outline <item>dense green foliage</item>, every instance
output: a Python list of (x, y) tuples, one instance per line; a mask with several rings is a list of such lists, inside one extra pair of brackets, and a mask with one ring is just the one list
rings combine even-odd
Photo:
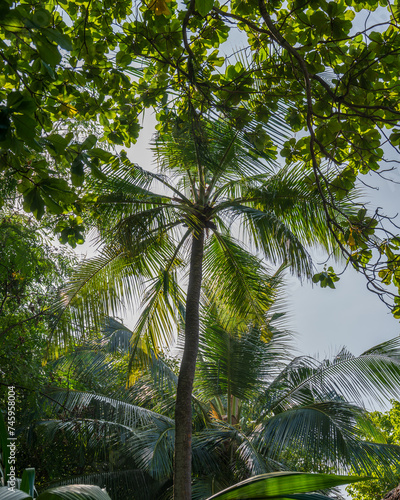
[[(44, 372), (42, 367), (43, 355), (46, 348), (50, 321), (48, 312), (60, 286), (64, 283), (75, 260), (64, 248), (56, 249), (35, 221), (21, 215), (16, 214), (2, 217), (0, 224), (0, 335), (1, 342), (0, 354), (3, 384), (12, 383), (34, 390), (43, 383)], [(0, 389), (3, 393), (4, 386)]]
[[(397, 462), (391, 470), (386, 470), (382, 467), (382, 475), (380, 479), (369, 482), (363, 482), (357, 485), (353, 485), (346, 489), (354, 500), (379, 500), (392, 489), (398, 487), (400, 480), (400, 471)], [(371, 419), (374, 425), (382, 434), (390, 444), (400, 445), (400, 403), (397, 401), (392, 401), (392, 405), (391, 409), (385, 412), (375, 412), (371, 413)]]
[[(0, 396), (2, 403), (2, 410), (6, 409), (8, 386), (16, 387), (15, 415), (13, 416), (20, 426), (29, 425), (38, 403), (38, 396), (45, 387), (54, 383), (62, 384), (62, 374), (55, 375), (50, 366), (43, 366), (47, 345), (47, 340), (51, 318), (49, 313), (51, 304), (55, 297), (58, 289), (65, 281), (76, 259), (64, 248), (56, 249), (36, 221), (19, 214), (3, 216), (0, 223)], [(19, 451), (23, 463), (23, 446)]]

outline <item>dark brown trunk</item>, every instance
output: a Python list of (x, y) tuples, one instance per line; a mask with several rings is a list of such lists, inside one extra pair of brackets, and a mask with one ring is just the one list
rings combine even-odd
[(202, 265), (204, 249), (204, 228), (194, 237), (193, 235), (189, 275), (189, 279), (186, 302), (185, 335), (184, 351), (179, 373), (175, 411), (175, 447), (174, 470), (174, 500), (191, 500), (191, 483), (192, 431), (192, 394), (199, 340), (199, 308), (202, 274)]
[(384, 495), (383, 500), (399, 500), (400, 496), (400, 485), (399, 485)]

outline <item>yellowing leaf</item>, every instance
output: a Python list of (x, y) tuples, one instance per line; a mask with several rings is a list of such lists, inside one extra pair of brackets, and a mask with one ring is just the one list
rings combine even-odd
[(59, 109), (62, 113), (68, 115), (66, 116), (72, 117), (78, 112), (77, 109), (70, 105), (62, 104)]
[(142, 371), (138, 369), (137, 369), (129, 373), (128, 379), (126, 384), (126, 388), (129, 388), (133, 386), (137, 380), (139, 380), (142, 375)]
[(171, 13), (169, 9), (166, 4), (170, 2), (172, 0), (155, 0), (150, 3), (149, 8), (150, 10), (154, 10), (156, 15), (162, 15), (162, 14), (166, 15), (170, 15)]

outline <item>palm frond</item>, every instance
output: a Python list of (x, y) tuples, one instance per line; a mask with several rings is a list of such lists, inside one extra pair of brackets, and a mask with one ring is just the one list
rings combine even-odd
[(229, 391), (232, 396), (241, 399), (251, 399), (262, 393), (267, 383), (279, 369), (287, 356), (287, 347), (289, 336), (288, 332), (271, 331), (270, 325), (260, 327), (256, 325), (235, 323), (232, 318), (220, 317), (209, 311), (202, 329), (200, 339), (198, 368), (199, 374), (196, 388), (202, 399), (211, 400), (217, 395), (227, 395)]
[(339, 471), (349, 471), (350, 466), (358, 473), (379, 473), (379, 469), (383, 463), (387, 466), (396, 462), (400, 455), (400, 447), (364, 442), (359, 437), (359, 424), (368, 418), (366, 411), (344, 401), (312, 403), (306, 406), (296, 407), (268, 418), (257, 427), (253, 434), (254, 444), (262, 455), (284, 461), (295, 462), (300, 466), (303, 461), (305, 467), (320, 463)]
[[(92, 328), (99, 332), (105, 318), (111, 316), (120, 316), (128, 306), (133, 312), (138, 310), (139, 297), (143, 296), (146, 280), (155, 280), (164, 266), (166, 261), (175, 269), (180, 262), (170, 236), (162, 230), (158, 231), (152, 231), (142, 227), (143, 231), (135, 242), (132, 241), (129, 247), (119, 244), (106, 247), (102, 250), (100, 256), (82, 262), (67, 285), (60, 291), (58, 300), (53, 304), (52, 312), (56, 329), (52, 335), (56, 348), (58, 343), (65, 347), (73, 342), (86, 337)], [(171, 278), (170, 288), (176, 286)], [(177, 295), (178, 291), (174, 290), (173, 297)]]
[(235, 311), (238, 316), (243, 317), (260, 322), (264, 322), (264, 315), (273, 302), (277, 278), (269, 275), (265, 266), (258, 258), (250, 254), (231, 237), (215, 231), (205, 249), (204, 266), (204, 281), (208, 291), (218, 303)]
[(352, 476), (340, 476), (332, 474), (316, 474), (293, 472), (273, 472), (275, 473), (264, 474), (250, 478), (210, 497), (206, 500), (234, 500), (238, 498), (243, 500), (264, 499), (268, 499), (275, 500), (279, 498), (282, 500), (290, 499), (301, 500), (320, 500), (330, 498), (317, 494), (309, 494), (305, 495), (301, 493), (330, 488), (340, 485), (364, 480), (369, 478), (360, 478)]
[(216, 184), (225, 183), (233, 178), (240, 179), (257, 174), (271, 172), (271, 168), (266, 166), (266, 162), (272, 162), (272, 156), (264, 153), (262, 149), (256, 150), (251, 139), (253, 131), (241, 132), (236, 131), (222, 122), (217, 122), (197, 124), (197, 127), (177, 123), (172, 126), (170, 133), (163, 132), (157, 136), (153, 149), (161, 171), (172, 171), (178, 176), (189, 172), (192, 177), (191, 187), (200, 181), (198, 172), (200, 164), (205, 173), (205, 181), (211, 193)]
[(93, 484), (105, 489), (113, 500), (124, 500), (129, 497), (133, 500), (153, 500), (159, 496), (164, 488), (164, 483), (157, 482), (142, 470), (134, 469), (106, 472), (102, 472), (71, 477), (71, 478), (54, 481), (48, 486), (52, 487), (73, 484)]
[(177, 283), (175, 273), (165, 270), (161, 270), (158, 275), (148, 283), (143, 300), (144, 308), (133, 332), (133, 345), (139, 344), (143, 347), (147, 344), (148, 352), (152, 348), (156, 352), (163, 347), (167, 347), (171, 346), (176, 337), (177, 327), (179, 320), (179, 316), (183, 316), (184, 312), (184, 296), (182, 291)]
[(174, 195), (183, 200), (188, 201), (184, 195), (170, 182), (167, 176), (144, 169), (137, 164), (130, 161), (126, 154), (112, 157), (112, 159), (104, 169), (104, 173), (106, 177), (101, 183), (96, 182), (95, 187), (97, 192), (106, 192), (106, 193), (126, 191), (127, 193), (143, 195), (147, 192), (147, 196), (163, 196), (147, 190), (151, 185), (158, 185), (164, 190), (170, 191), (170, 196), (164, 194), (164, 198), (170, 198)]
[(398, 348), (400, 344), (400, 338), (397, 337), (378, 346), (357, 357), (353, 356), (345, 350), (341, 351), (332, 362), (327, 361), (319, 363), (311, 358), (298, 358), (270, 387), (271, 396), (276, 390), (279, 395), (271, 404), (270, 408), (277, 412), (290, 407), (294, 404), (306, 404), (312, 400), (321, 401), (328, 396), (331, 399), (344, 399), (355, 403), (359, 406), (363, 406), (366, 401), (371, 404), (398, 397), (400, 392), (400, 360), (398, 356)]
[(46, 392), (52, 397), (52, 402), (58, 410), (61, 407), (66, 414), (79, 415), (84, 415), (88, 418), (107, 421), (133, 429), (150, 425), (155, 425), (161, 422), (170, 425), (173, 421), (167, 417), (139, 406), (130, 404), (120, 400), (97, 394), (82, 392), (61, 390), (57, 389)]
[(59, 299), (53, 304), (52, 311), (55, 329), (50, 338), (65, 347), (71, 344), (71, 340), (76, 341), (86, 337), (93, 325), (99, 331), (103, 320), (111, 310), (116, 315), (124, 310), (124, 306), (121, 300), (123, 296), (128, 301), (133, 301), (134, 292), (139, 283), (135, 280), (128, 284), (129, 278), (138, 273), (132, 266), (125, 251), (105, 248), (99, 256), (82, 263), (69, 282), (59, 293)]
[(255, 245), (256, 250), (262, 250), (267, 259), (276, 264), (283, 263), (287, 264), (290, 269), (300, 277), (303, 276), (310, 278), (313, 273), (312, 259), (306, 247), (312, 238), (308, 238), (309, 241), (299, 238), (297, 230), (291, 230), (289, 226), (281, 218), (277, 217), (274, 211), (265, 211), (238, 204), (232, 204), (229, 208), (229, 212), (239, 217), (244, 226), (247, 230), (250, 237), (250, 242)]
[[(206, 429), (194, 435), (193, 448), (197, 453), (201, 450), (206, 453), (209, 453), (212, 459), (220, 463), (226, 463), (226, 467), (230, 469), (231, 473), (234, 472), (236, 477), (243, 478), (253, 475), (272, 471), (276, 470), (276, 466), (271, 467), (271, 463), (258, 451), (246, 434), (239, 429), (222, 421), (218, 421)], [(216, 467), (214, 474), (219, 470)], [(210, 467), (212, 467), (212, 461), (210, 461)]]
[(126, 450), (133, 457), (139, 468), (147, 472), (150, 476), (159, 481), (166, 480), (172, 476), (175, 432), (175, 427), (173, 422), (170, 423), (158, 421), (157, 426), (137, 434), (126, 442)]

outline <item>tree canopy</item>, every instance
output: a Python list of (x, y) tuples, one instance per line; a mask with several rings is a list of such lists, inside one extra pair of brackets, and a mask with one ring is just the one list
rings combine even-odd
[[(0, 28), (1, 110), (1, 164), (5, 176), (12, 178), (3, 189), (6, 200), (11, 197), (16, 184), (26, 210), (40, 218), (46, 210), (60, 218), (55, 228), (62, 241), (75, 245), (83, 240), (80, 215), (85, 200), (84, 178), (90, 175), (101, 177), (101, 164), (120, 161), (96, 146), (96, 133), (86, 133), (99, 131), (104, 143), (129, 147), (138, 137), (140, 115), (148, 108), (155, 110), (159, 131), (167, 126), (171, 116), (177, 115), (185, 122), (206, 111), (225, 120), (234, 128), (245, 131), (256, 149), (270, 154), (276, 151), (289, 163), (299, 161), (309, 172), (310, 182), (316, 186), (324, 203), (326, 220), (339, 245), (351, 263), (368, 277), (368, 286), (382, 296), (393, 295), (388, 285), (398, 285), (397, 269), (399, 240), (382, 222), (386, 219), (382, 213), (367, 214), (364, 210), (342, 222), (332, 217), (329, 210), (337, 195), (343, 196), (370, 171), (382, 172), (396, 164), (399, 143), (398, 54), (400, 43), (397, 2), (351, 0), (336, 2), (322, 0), (281, 2), (258, 0), (221, 2), (209, 0), (130, 2), (25, 2), (2, 0)], [(400, 305), (389, 300), (396, 316), (400, 315)], [(70, 131), (79, 124), (85, 124), (79, 136)], [(322, 284), (328, 275), (315, 278)], [(326, 178), (327, 169), (337, 175)]]

